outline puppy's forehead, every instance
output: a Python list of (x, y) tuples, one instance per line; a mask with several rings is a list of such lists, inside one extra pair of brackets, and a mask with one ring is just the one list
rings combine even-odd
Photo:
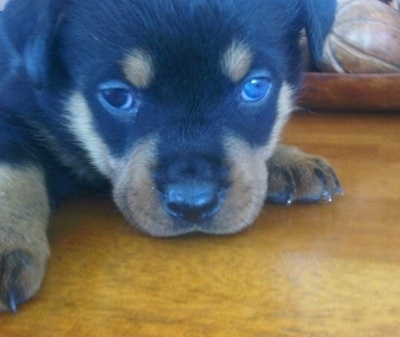
[[(253, 54), (249, 46), (242, 42), (234, 38), (232, 41), (224, 51), (220, 59), (220, 64), (223, 74), (227, 76), (233, 83), (236, 83), (243, 79), (250, 70), (253, 59)], [(124, 59), (122, 63), (124, 73), (127, 79), (136, 87), (140, 89), (146, 89), (151, 83), (155, 75), (154, 63), (150, 54), (139, 48), (133, 48)]]
[(224, 53), (221, 60), (222, 71), (232, 82), (237, 83), (249, 72), (253, 58), (253, 55), (249, 47), (244, 43), (234, 39)]
[(144, 51), (138, 48), (134, 48), (136, 49), (131, 50), (125, 58), (122, 63), (124, 73), (127, 79), (137, 88), (142, 89), (146, 89), (150, 84), (153, 78), (154, 74), (154, 68), (152, 59), (150, 55)]

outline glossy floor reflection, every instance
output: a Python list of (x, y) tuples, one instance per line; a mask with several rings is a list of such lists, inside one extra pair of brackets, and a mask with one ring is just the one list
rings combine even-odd
[(215, 237), (195, 235), (171, 239), (153, 239), (130, 229), (111, 202), (103, 199), (69, 201), (55, 214), (50, 231), (52, 254), (43, 288), (35, 299), (20, 308), (18, 315), (0, 314), (0, 336), (14, 337), (29, 336), (86, 336), (90, 337), (143, 336), (197, 336), (290, 337), (399, 336), (400, 326), (400, 114), (302, 114), (295, 115), (286, 130), (284, 140), (305, 150), (325, 156), (334, 165), (346, 193), (330, 204), (279, 206), (267, 204), (254, 226), (235, 236)]

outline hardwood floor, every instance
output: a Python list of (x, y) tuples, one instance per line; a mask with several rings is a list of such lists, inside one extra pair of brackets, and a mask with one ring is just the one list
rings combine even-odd
[(212, 237), (195, 235), (171, 239), (153, 239), (131, 230), (111, 203), (105, 199), (68, 201), (54, 216), (50, 230), (52, 256), (43, 286), (38, 296), (20, 308), (17, 315), (0, 314), (0, 336), (15, 337), (77, 336), (102, 337), (129, 336), (185, 336), (293, 337), (400, 336), (400, 114), (361, 114), (331, 113), (311, 114), (297, 113), (285, 131), (284, 140), (305, 150), (325, 156), (335, 167), (345, 192), (330, 204), (280, 206), (268, 204), (252, 227), (236, 236)]

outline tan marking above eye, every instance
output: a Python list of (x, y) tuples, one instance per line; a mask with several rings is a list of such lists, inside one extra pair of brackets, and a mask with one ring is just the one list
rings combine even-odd
[(153, 78), (154, 73), (153, 64), (152, 60), (149, 54), (139, 49), (135, 49), (130, 52), (123, 62), (123, 69), (124, 73), (127, 78), (136, 88), (143, 89), (147, 88), (150, 84)]
[(239, 82), (248, 72), (250, 69), (253, 58), (253, 56), (249, 48), (243, 43), (239, 41), (234, 40), (225, 52), (222, 58), (221, 63), (223, 72), (235, 83)]

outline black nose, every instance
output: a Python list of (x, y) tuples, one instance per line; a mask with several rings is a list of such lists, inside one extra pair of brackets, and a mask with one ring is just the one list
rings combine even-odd
[(173, 184), (166, 186), (164, 193), (165, 208), (171, 215), (187, 222), (196, 223), (201, 221), (211, 216), (218, 211), (220, 204), (220, 198), (218, 188), (211, 183), (194, 183), (190, 184), (186, 183), (177, 183)]

